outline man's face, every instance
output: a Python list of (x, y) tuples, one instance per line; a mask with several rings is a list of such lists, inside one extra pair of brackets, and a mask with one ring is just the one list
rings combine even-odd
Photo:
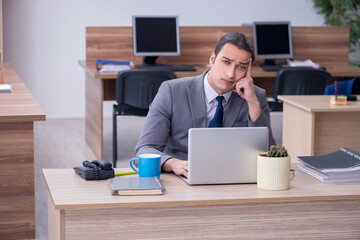
[(248, 67), (251, 61), (251, 53), (237, 47), (230, 43), (226, 43), (215, 58), (215, 53), (213, 52), (210, 57), (209, 62), (210, 67), (211, 65), (211, 71), (209, 72), (208, 79), (210, 86), (219, 94), (223, 94), (227, 92), (232, 91), (235, 87), (236, 83), (245, 76)]

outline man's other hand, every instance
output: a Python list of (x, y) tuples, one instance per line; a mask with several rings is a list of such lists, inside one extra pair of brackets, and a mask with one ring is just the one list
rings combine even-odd
[(170, 158), (162, 165), (162, 169), (167, 172), (172, 172), (172, 171), (177, 175), (182, 175), (186, 177), (187, 179), (188, 175), (188, 161), (178, 159), (174, 158)]

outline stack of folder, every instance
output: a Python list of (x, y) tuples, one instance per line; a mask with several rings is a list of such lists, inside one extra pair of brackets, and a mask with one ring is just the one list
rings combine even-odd
[(109, 72), (117, 72), (125, 70), (131, 70), (129, 69), (133, 68), (133, 63), (130, 61), (117, 61), (109, 60), (97, 59), (96, 63), (96, 67), (97, 71), (104, 73)]
[(360, 153), (357, 152), (349, 148), (341, 148), (341, 149), (332, 153), (324, 155), (318, 156), (298, 156), (299, 161), (303, 164), (298, 166), (299, 170), (300, 170), (324, 182), (341, 182), (356, 181), (360, 181)]

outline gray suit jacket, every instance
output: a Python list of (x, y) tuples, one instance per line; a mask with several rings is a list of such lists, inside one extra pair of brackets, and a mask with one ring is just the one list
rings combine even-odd
[[(161, 160), (161, 165), (168, 159), (173, 157), (187, 161), (188, 143), (188, 130), (191, 128), (206, 128), (206, 108), (204, 86), (203, 80), (206, 73), (205, 72), (199, 76), (182, 78), (163, 82), (158, 92), (151, 105), (143, 127), (143, 129), (135, 150), (135, 156), (146, 153), (157, 153), (162, 155)], [(270, 125), (269, 109), (267, 100), (265, 90), (255, 86), (255, 91), (263, 111), (256, 121), (250, 122), (248, 114), (248, 103), (241, 97), (237, 93), (233, 92), (228, 103), (227, 109), (224, 113), (224, 118), (223, 127), (243, 127), (266, 126), (269, 128), (269, 145), (275, 144)]]

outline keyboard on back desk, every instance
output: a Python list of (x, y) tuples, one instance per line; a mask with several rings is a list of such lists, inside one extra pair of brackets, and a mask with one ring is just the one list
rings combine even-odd
[(177, 66), (171, 66), (171, 70), (174, 71), (196, 71), (196, 68), (194, 66), (190, 65), (181, 65)]
[(262, 69), (265, 71), (279, 71), (281, 69), (313, 69), (312, 67), (304, 66), (294, 67), (282, 65), (262, 65)]

